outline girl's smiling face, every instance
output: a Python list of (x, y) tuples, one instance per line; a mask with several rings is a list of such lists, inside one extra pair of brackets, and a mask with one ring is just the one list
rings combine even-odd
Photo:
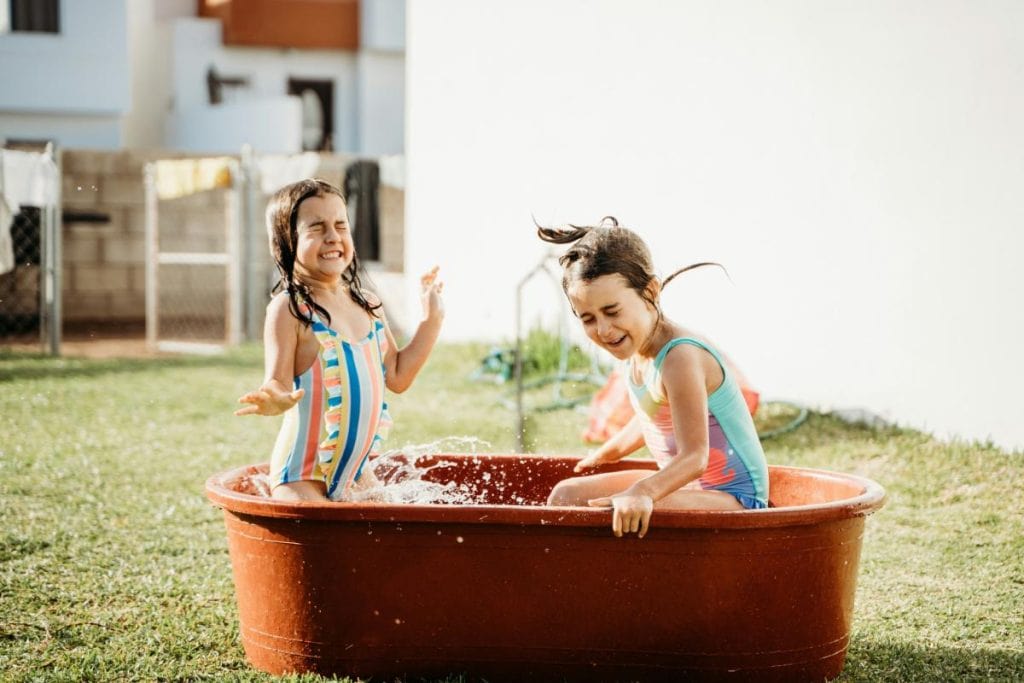
[(576, 281), (567, 288), (567, 295), (575, 313), (580, 320), (588, 337), (621, 361), (641, 351), (654, 332), (658, 321), (658, 311), (634, 289), (622, 275), (616, 273), (600, 276), (588, 282)]
[(312, 196), (302, 201), (298, 208), (296, 221), (297, 237), (295, 265), (295, 273), (303, 278), (319, 281), (334, 281), (343, 274), (352, 261), (355, 252), (345, 204), (339, 196), (331, 194)]

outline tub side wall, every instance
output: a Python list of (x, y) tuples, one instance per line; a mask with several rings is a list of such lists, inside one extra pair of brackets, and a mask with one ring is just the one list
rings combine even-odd
[(524, 676), (595, 680), (625, 672), (650, 678), (733, 669), (763, 680), (818, 679), (839, 675), (849, 637), (863, 517), (811, 526), (754, 530), (653, 529), (645, 539), (616, 539), (605, 529), (426, 522), (317, 522), (265, 519), (226, 512), (246, 655), (256, 667), (275, 673), (296, 670), (356, 676), (434, 675), (463, 672), (499, 680)]

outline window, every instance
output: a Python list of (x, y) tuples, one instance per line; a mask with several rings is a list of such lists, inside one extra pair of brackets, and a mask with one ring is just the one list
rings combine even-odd
[(10, 23), (10, 31), (15, 32), (28, 32), (59, 33), (59, 0), (8, 0)]

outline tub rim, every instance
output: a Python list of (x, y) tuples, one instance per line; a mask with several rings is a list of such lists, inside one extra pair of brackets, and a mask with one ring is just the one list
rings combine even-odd
[[(609, 508), (596, 508), (495, 504), (466, 505), (450, 504), (386, 504), (367, 502), (304, 501), (296, 502), (283, 501), (238, 492), (227, 487), (226, 482), (266, 471), (267, 463), (240, 466), (211, 476), (206, 480), (205, 493), (213, 505), (236, 514), (279, 519), (359, 522), (420, 523), (509, 524), (521, 526), (568, 527), (608, 527)], [(881, 484), (862, 476), (815, 468), (772, 465), (769, 470), (858, 485), (862, 492), (851, 497), (820, 503), (742, 511), (693, 511), (655, 510), (652, 519), (652, 528), (705, 528), (726, 529), (795, 526), (866, 516), (881, 508), (888, 497)], [(543, 456), (532, 454), (482, 454), (441, 453), (429, 455), (436, 458), (457, 457), (560, 459), (575, 462), (579, 458), (568, 456)], [(630, 463), (649, 466), (653, 461), (635, 459)]]

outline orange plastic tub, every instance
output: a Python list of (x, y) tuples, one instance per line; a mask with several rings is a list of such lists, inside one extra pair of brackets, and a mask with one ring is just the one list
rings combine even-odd
[[(209, 478), (206, 495), (224, 511), (245, 652), (254, 667), (276, 674), (294, 671), (390, 679), (399, 676), (436, 677), (461, 674), (489, 680), (692, 680), (820, 681), (840, 674), (848, 645), (865, 516), (882, 507), (885, 495), (880, 485), (863, 478), (818, 470), (770, 467), (772, 509), (734, 512), (655, 512), (646, 538), (612, 536), (608, 510), (548, 507), (543, 504), (554, 483), (570, 475), (575, 458), (508, 455), (439, 455), (420, 458), (417, 467), (436, 466), (423, 479), (457, 482), (483, 503), (474, 505), (398, 505), (366, 503), (284, 503), (254, 494), (253, 477), (266, 466), (243, 467)], [(608, 468), (654, 467), (653, 462), (633, 461)]]

